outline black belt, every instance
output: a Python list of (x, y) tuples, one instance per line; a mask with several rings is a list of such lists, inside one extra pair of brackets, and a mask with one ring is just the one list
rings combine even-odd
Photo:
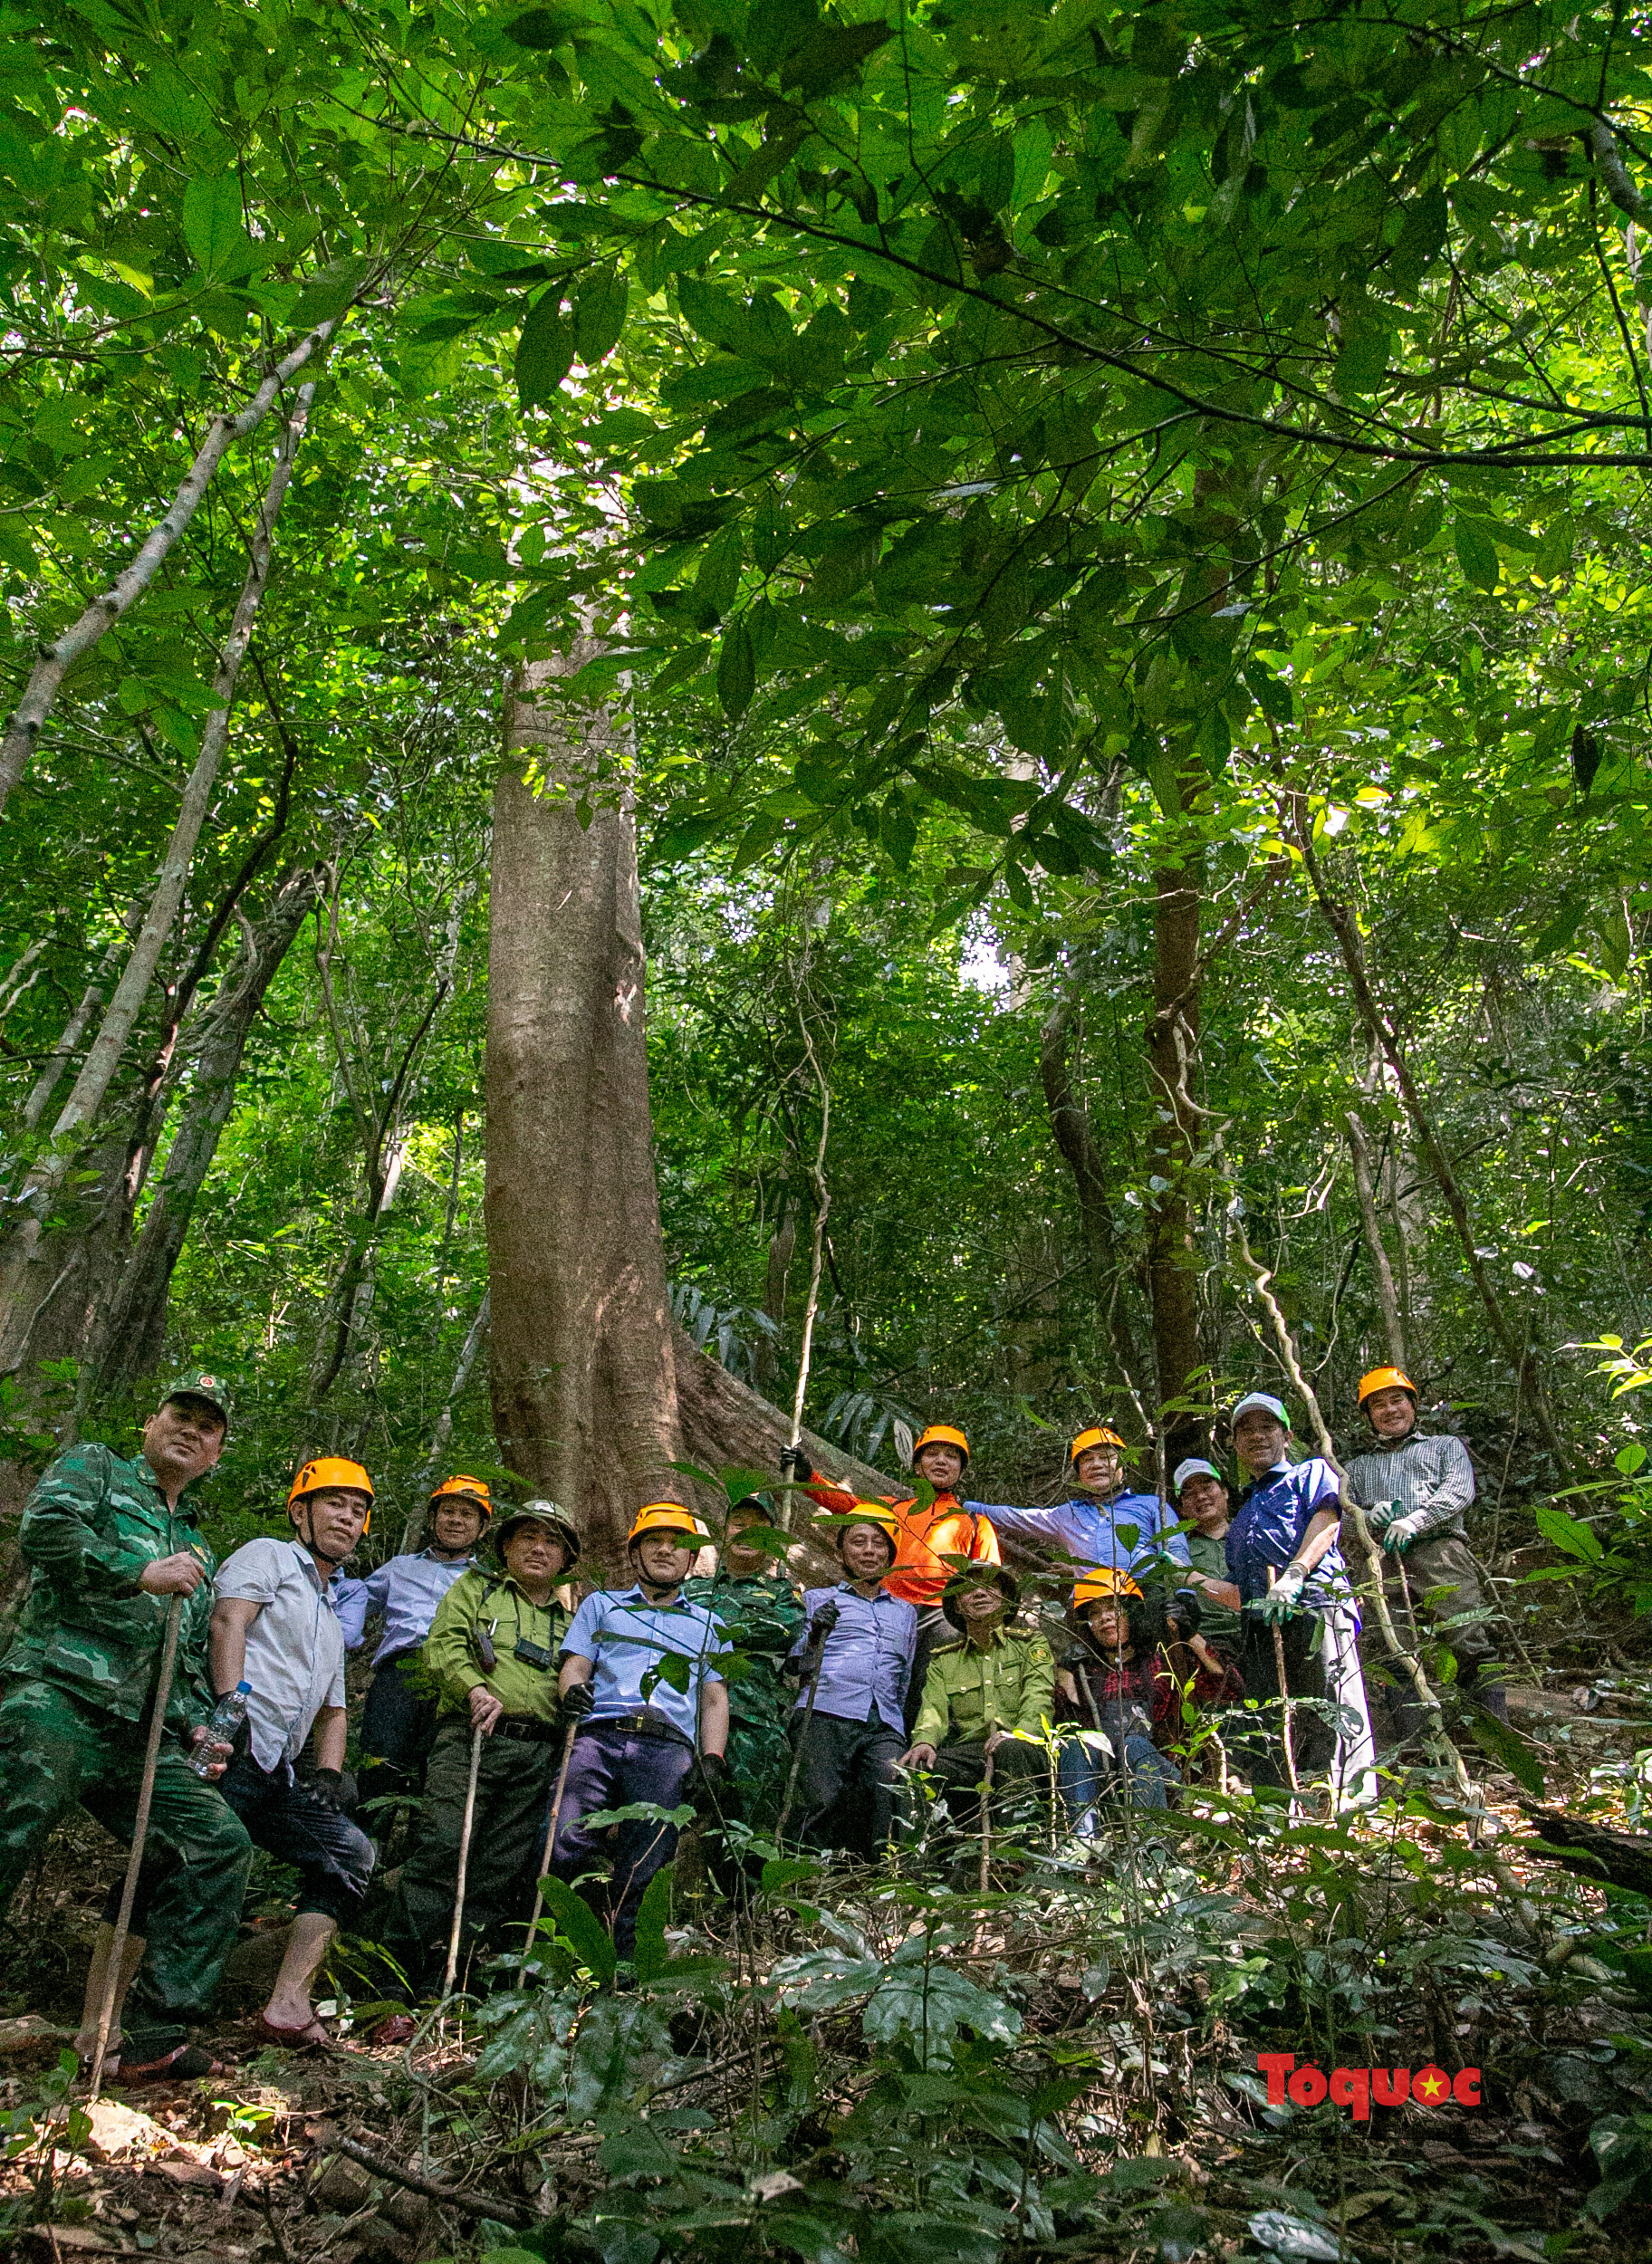
[(495, 1725), (493, 1735), (522, 1741), (539, 1742), (552, 1742), (561, 1735), (560, 1725), (555, 1722), (534, 1716), (507, 1715), (501, 1717)]
[(619, 1729), (628, 1733), (677, 1743), (691, 1753), (695, 1751), (693, 1741), (662, 1712), (649, 1707), (623, 1714), (585, 1718), (581, 1726), (581, 1734), (598, 1730)]

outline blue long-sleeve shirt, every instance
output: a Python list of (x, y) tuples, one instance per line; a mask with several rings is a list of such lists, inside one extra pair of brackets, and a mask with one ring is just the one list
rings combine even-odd
[(437, 1558), (427, 1551), (393, 1557), (363, 1578), (346, 1578), (339, 1584), (337, 1607), (348, 1650), (362, 1645), (368, 1618), (382, 1615), (382, 1637), (372, 1660), (375, 1665), (422, 1645), (438, 1606), (455, 1581), (475, 1563), (474, 1556), (457, 1559)]
[(1129, 1571), (1167, 1559), (1180, 1568), (1191, 1565), (1186, 1536), (1173, 1530), (1180, 1521), (1174, 1508), (1146, 1493), (1124, 1492), (1105, 1502), (1081, 1493), (1051, 1508), (1028, 1508), (969, 1501), (964, 1507), (986, 1517), (999, 1532), (1036, 1547), (1061, 1549), (1079, 1565)]
[[(917, 1614), (914, 1606), (882, 1588), (868, 1598), (848, 1582), (804, 1590), (805, 1622), (791, 1655), (800, 1656), (807, 1643), (808, 1621), (827, 1602), (837, 1605), (840, 1616), (825, 1641), (815, 1704), (816, 1712), (848, 1720), (867, 1722), (874, 1705), (886, 1726), (901, 1726), (907, 1687), (917, 1649)], [(798, 1705), (806, 1704), (806, 1688), (800, 1692)]]
[[(1247, 1489), (1229, 1527), (1225, 1542), (1229, 1573), (1247, 1604), (1267, 1594), (1269, 1567), (1281, 1570), (1298, 1551), (1309, 1525), (1319, 1510), (1340, 1507), (1340, 1487), (1334, 1472), (1320, 1458), (1310, 1458), (1292, 1465), (1282, 1462)], [(1304, 1584), (1301, 1600), (1307, 1608), (1322, 1609), (1330, 1604), (1346, 1605), (1352, 1599), (1345, 1562), (1334, 1540)]]
[[(562, 1640), (562, 1653), (593, 1662), (591, 1722), (647, 1708), (666, 1716), (691, 1745), (697, 1741), (700, 1690), (704, 1682), (726, 1680), (720, 1658), (734, 1648), (719, 1621), (704, 1604), (680, 1599), (668, 1604), (650, 1601), (639, 1583), (628, 1590), (595, 1591), (582, 1599)], [(686, 1688), (678, 1692), (659, 1670), (671, 1657), (687, 1661)]]

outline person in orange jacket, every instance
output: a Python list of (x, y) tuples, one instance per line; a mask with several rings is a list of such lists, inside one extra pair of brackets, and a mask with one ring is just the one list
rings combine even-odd
[[(884, 1584), (889, 1594), (913, 1606), (917, 1614), (917, 1645), (905, 1699), (905, 1731), (910, 1742), (932, 1653), (957, 1639), (942, 1609), (942, 1593), (962, 1562), (1001, 1566), (1002, 1555), (996, 1534), (989, 1519), (963, 1506), (956, 1491), (969, 1460), (968, 1441), (961, 1427), (933, 1422), (918, 1435), (912, 1451), (913, 1468), (933, 1491), (931, 1501), (920, 1508), (916, 1492), (879, 1497), (894, 1513), (898, 1529), (896, 1558)], [(852, 1491), (818, 1481), (801, 1447), (783, 1448), (780, 1460), (783, 1477), (803, 1487), (815, 1501), (837, 1515), (852, 1508), (858, 1498)]]

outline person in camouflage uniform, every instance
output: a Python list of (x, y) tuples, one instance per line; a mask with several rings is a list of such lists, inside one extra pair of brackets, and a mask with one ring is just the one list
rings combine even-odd
[(708, 1607), (745, 1664), (729, 1685), (731, 1722), (727, 1751), (728, 1774), (721, 1798), (726, 1809), (731, 1793), (737, 1793), (741, 1819), (754, 1828), (772, 1828), (777, 1818), (792, 1756), (784, 1725), (795, 1694), (782, 1680), (781, 1666), (792, 1647), (804, 1616), (800, 1596), (790, 1581), (770, 1570), (771, 1554), (739, 1537), (755, 1528), (775, 1525), (773, 1497), (760, 1492), (746, 1497), (730, 1508), (716, 1574), (692, 1578), (684, 1584), (683, 1599)]
[[(216, 1378), (197, 1372), (178, 1379), (144, 1427), (141, 1455), (128, 1461), (102, 1444), (80, 1444), (59, 1456), (38, 1481), (24, 1508), (19, 1541), (32, 1580), (15, 1637), (0, 1665), (0, 1908), (4, 1908), (56, 1822), (78, 1803), (117, 1837), (130, 1837), (143, 1770), (148, 1722), (171, 1597), (187, 1597), (155, 1777), (148, 1846), (165, 1859), (149, 1904), (147, 1947), (131, 1989), (122, 2078), (214, 2074), (217, 2063), (187, 2044), (187, 2025), (203, 2019), (237, 1929), (252, 1853), (248, 1836), (218, 1791), (194, 1773), (188, 1756), (214, 1707), (206, 1650), (216, 1564), (180, 1496), (220, 1458), (229, 1411)], [(104, 1974), (113, 1941), (107, 1928), (99, 1947)]]

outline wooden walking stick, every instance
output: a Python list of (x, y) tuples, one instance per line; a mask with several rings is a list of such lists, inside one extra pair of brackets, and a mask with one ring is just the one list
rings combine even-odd
[(984, 1770), (981, 1787), (981, 1806), (979, 1887), (983, 1895), (989, 1891), (989, 1874), (991, 1853), (991, 1834), (990, 1806), (994, 1780), (994, 1755), (988, 1751), (984, 1757)]
[(805, 1743), (814, 1711), (823, 1664), (825, 1640), (822, 1636), (813, 1666), (807, 1691), (802, 1722), (787, 1780), (783, 1799), (775, 1829), (776, 1843), (780, 1844), (792, 1806)]
[(474, 1824), (483, 1735), (481, 1728), (473, 1729), (466, 1794), (461, 1828), (453, 1916), (443, 1988), (443, 2004), (452, 1996), (456, 1971), (466, 1897), (468, 1856)]
[[(1277, 1680), (1282, 1706), (1282, 1735), (1289, 1782), (1292, 1795), (1300, 1797), (1300, 1789), (1293, 1747), (1293, 1717), (1292, 1702), (1289, 1692), (1282, 1630), (1278, 1620), (1271, 1623)], [(1271, 1593), (1275, 1584), (1275, 1570), (1271, 1565), (1268, 1568), (1268, 1587)]]
[(524, 1984), (534, 1936), (543, 1910), (544, 1882), (550, 1869), (574, 1742), (581, 1717), (575, 1717), (569, 1722), (552, 1799), (531, 1915), (524, 1941), (523, 1957), (517, 1974), (515, 1986), (520, 1990)]
[(159, 1747), (171, 1686), (187, 1596), (178, 1592), (170, 1597), (165, 1623), (148, 1740), (133, 1823), (130, 1849), (114, 1933), (99, 2019), (88, 2103), (98, 2100), (126, 1944), (145, 1846)]

